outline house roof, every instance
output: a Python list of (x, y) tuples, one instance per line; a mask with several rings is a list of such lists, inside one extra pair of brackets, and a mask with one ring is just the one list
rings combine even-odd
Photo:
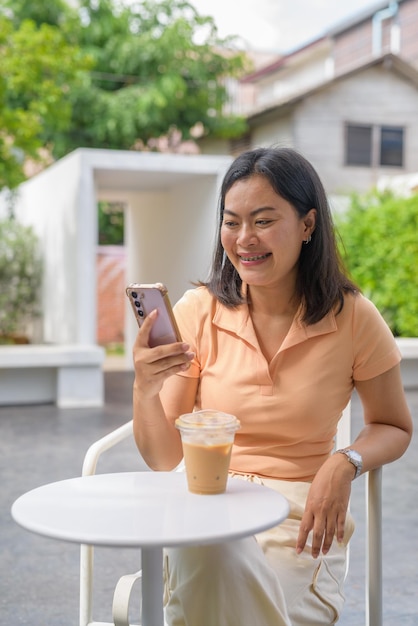
[[(372, 6), (357, 13), (353, 16), (340, 21), (316, 38), (282, 56), (273, 62), (247, 75), (241, 79), (241, 83), (250, 83), (255, 82), (264, 77), (276, 72), (279, 69), (288, 65), (297, 57), (304, 54), (305, 52), (310, 53), (314, 49), (329, 42), (331, 39), (373, 17), (379, 11), (387, 7), (390, 0), (379, 1)], [(402, 3), (406, 0), (398, 0), (398, 4)]]
[(373, 59), (368, 62), (320, 83), (314, 87), (311, 87), (291, 96), (272, 103), (272, 104), (257, 111), (248, 116), (247, 120), (250, 126), (255, 125), (260, 121), (264, 121), (264, 118), (271, 116), (272, 113), (276, 113), (280, 110), (284, 111), (295, 106), (298, 102), (351, 76), (361, 73), (370, 68), (380, 65), (387, 69), (396, 73), (405, 80), (411, 82), (418, 90), (418, 71), (411, 65), (396, 55), (389, 53)]

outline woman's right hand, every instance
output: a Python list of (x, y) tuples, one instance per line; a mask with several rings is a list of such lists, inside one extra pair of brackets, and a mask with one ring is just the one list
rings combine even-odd
[(133, 347), (133, 356), (135, 372), (135, 382), (137, 387), (141, 389), (141, 394), (143, 398), (151, 398), (158, 395), (166, 379), (176, 373), (187, 370), (190, 366), (190, 362), (194, 357), (194, 353), (190, 352), (190, 347), (188, 344), (179, 342), (171, 344), (158, 346), (151, 348), (149, 346), (149, 338), (151, 329), (159, 312), (155, 309), (145, 319), (139, 331)]

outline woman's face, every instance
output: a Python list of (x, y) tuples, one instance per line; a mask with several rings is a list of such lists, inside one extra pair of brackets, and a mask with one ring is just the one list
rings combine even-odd
[(316, 209), (311, 209), (302, 219), (291, 204), (277, 194), (266, 178), (260, 175), (253, 175), (252, 177), (235, 182), (226, 194), (224, 214), (221, 229), (221, 242), (228, 257), (244, 282), (251, 286), (264, 287), (280, 287), (287, 286), (292, 289), (296, 282), (298, 261), (303, 243), (313, 232), (315, 225)]

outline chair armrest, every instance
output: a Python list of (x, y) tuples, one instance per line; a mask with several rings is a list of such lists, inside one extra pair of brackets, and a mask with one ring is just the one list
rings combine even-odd
[(130, 421), (111, 432), (95, 442), (89, 447), (85, 455), (82, 470), (82, 476), (86, 476), (93, 475), (96, 470), (98, 459), (102, 453), (113, 447), (133, 434), (133, 420)]

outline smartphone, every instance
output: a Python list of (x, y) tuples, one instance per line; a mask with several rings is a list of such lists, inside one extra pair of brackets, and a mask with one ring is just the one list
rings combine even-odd
[(143, 322), (148, 314), (154, 309), (158, 309), (158, 316), (151, 330), (149, 341), (150, 347), (183, 341), (182, 340), (172, 309), (169, 298), (167, 288), (162, 283), (148, 284), (142, 284), (132, 283), (125, 289), (130, 302), (139, 327), (141, 327)]

